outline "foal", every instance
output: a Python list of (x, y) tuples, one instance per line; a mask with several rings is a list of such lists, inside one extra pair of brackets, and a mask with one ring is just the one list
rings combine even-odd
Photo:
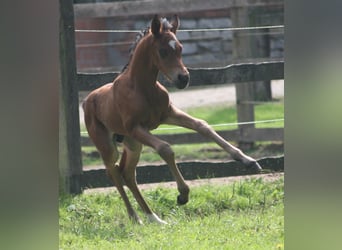
[[(178, 205), (188, 203), (189, 193), (189, 187), (185, 182), (175, 162), (174, 153), (168, 143), (151, 134), (150, 130), (157, 128), (160, 124), (170, 124), (192, 129), (213, 140), (236, 160), (241, 161), (244, 165), (262, 170), (256, 160), (246, 155), (240, 150), (230, 144), (217, 134), (206, 122), (192, 117), (177, 108), (170, 102), (167, 90), (157, 81), (158, 71), (162, 72), (178, 89), (185, 89), (189, 83), (189, 73), (181, 60), (182, 46), (175, 35), (180, 23), (178, 16), (174, 16), (170, 24), (166, 19), (162, 19), (155, 15), (151, 22), (151, 26), (137, 44), (132, 55), (129, 63), (124, 70), (114, 81), (91, 92), (84, 101), (83, 106), (86, 126), (90, 137), (100, 153), (109, 176), (115, 184), (126, 206), (129, 217), (138, 223), (142, 222), (132, 207), (123, 187), (124, 183), (130, 189), (141, 208), (150, 221), (154, 221), (163, 224), (167, 223), (153, 213), (143, 198), (137, 186), (136, 177), (136, 167), (139, 159), (143, 144), (152, 147), (168, 165), (177, 183), (179, 194), (177, 198)], [(115, 164), (119, 157), (116, 142), (123, 142), (124, 148), (119, 164)]]

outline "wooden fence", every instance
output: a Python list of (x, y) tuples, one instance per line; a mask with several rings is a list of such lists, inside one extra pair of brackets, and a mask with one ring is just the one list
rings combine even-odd
[[(81, 160), (80, 145), (90, 145), (89, 140), (80, 136), (78, 105), (78, 98), (77, 91), (94, 89), (113, 80), (118, 73), (88, 74), (77, 74), (75, 70), (76, 64), (75, 60), (74, 27), (73, 23), (74, 13), (71, 8), (72, 0), (60, 0), (61, 18), (60, 44), (61, 48), (61, 85), (60, 98), (62, 102), (60, 120), (60, 138), (62, 143), (59, 157), (60, 163), (60, 174), (64, 191), (72, 193), (80, 193), (84, 187), (107, 186), (106, 181), (96, 184), (100, 180), (104, 180), (104, 170), (83, 171)], [(238, 122), (250, 121), (254, 120), (253, 110), (254, 106), (245, 102), (251, 100), (248, 82), (280, 79), (284, 79), (284, 61), (255, 63), (236, 64), (221, 68), (201, 69), (189, 69), (191, 77), (190, 85), (214, 84), (235, 83), (237, 87)], [(191, 178), (216, 176), (217, 177), (251, 173), (237, 162), (227, 163), (204, 163), (196, 162), (194, 163), (179, 163), (186, 179)], [(229, 1), (223, 0), (207, 1), (201, 0), (202, 4), (197, 4), (192, 7), (195, 9), (200, 7), (206, 9), (231, 8), (235, 28), (250, 25), (248, 14), (245, 7), (252, 5), (281, 5), (284, 1), (252, 0), (237, 1)], [(283, 129), (257, 129), (252, 125), (242, 125), (236, 130), (219, 132), (223, 137), (232, 140), (249, 143), (254, 141), (271, 140), (283, 140)], [(121, 2), (123, 3), (97, 4), (91, 6), (85, 4), (75, 6), (75, 13), (78, 17), (83, 15), (97, 17), (110, 14), (119, 15), (127, 10), (127, 4), (134, 4), (129, 2)], [(164, 135), (160, 137), (173, 144), (206, 142), (206, 139), (193, 134), (181, 134), (179, 135)], [(249, 57), (250, 41), (235, 36), (234, 49), (236, 57)], [(146, 4), (153, 3), (150, 8), (139, 8), (135, 6), (132, 10), (144, 10), (144, 14), (151, 13), (163, 13), (165, 1), (155, 1), (135, 2), (139, 4)], [(137, 169), (138, 183), (151, 182), (152, 168), (144, 166)], [(275, 170), (283, 170), (283, 156), (275, 159), (260, 159), (268, 164), (260, 163), (264, 167)], [(168, 12), (182, 12), (184, 8), (178, 10), (179, 3), (192, 5), (191, 1), (170, 0), (175, 4), (168, 2)], [(157, 173), (161, 178), (152, 181), (170, 180), (169, 177)], [(165, 173), (164, 166), (153, 167)], [(210, 172), (218, 167), (221, 171)], [(189, 170), (193, 175), (186, 174)], [(160, 11), (155, 10), (158, 6)], [(96, 15), (95, 11), (99, 11)]]
[[(193, 180), (207, 178), (214, 178), (249, 175), (256, 175), (257, 173), (238, 162), (234, 161), (225, 162), (221, 161), (212, 162), (190, 161), (188, 162), (181, 162), (177, 164), (185, 180)], [(160, 165), (157, 164), (153, 165), (146, 165), (138, 166), (136, 170), (137, 183), (140, 184), (165, 182), (174, 180), (172, 175), (167, 165), (164, 164)], [(82, 188), (89, 188), (108, 187), (113, 186), (112, 180), (108, 177), (104, 168), (99, 169), (94, 169), (84, 170), (81, 180), (81, 184)], [(284, 156), (267, 157), (258, 159), (258, 163), (263, 167), (262, 173), (279, 172), (284, 171)]]
[[(284, 77), (284, 61), (273, 61), (271, 62), (249, 63), (229, 65), (225, 67), (215, 68), (188, 68), (190, 75), (190, 86), (216, 85), (221, 84), (232, 83), (255, 82), (253, 81), (283, 79)], [(89, 91), (97, 88), (107, 83), (111, 82), (118, 76), (119, 72), (111, 72), (109, 73), (86, 73), (78, 74), (77, 80), (79, 91)], [(164, 85), (168, 84), (163, 76), (159, 74), (159, 79)]]
[(225, 0), (169, 0), (165, 1), (155, 0), (151, 0), (147, 1), (132, 1), (120, 2), (79, 4), (75, 4), (74, 7), (75, 17), (84, 18), (102, 18), (110, 16), (120, 17), (121, 16), (146, 15), (176, 13), (180, 13), (193, 11), (214, 10), (219, 10), (233, 8), (244, 8), (262, 6), (282, 6), (285, 2), (282, 0)]
[[(236, 84), (263, 80), (284, 79), (284, 62), (275, 61), (277, 62), (254, 63), (238, 64), (220, 68), (202, 69), (189, 69), (190, 77), (190, 86), (208, 85), (215, 84), (235, 83)], [(222, 131), (218, 133), (227, 140), (240, 142), (243, 141), (249, 142), (260, 141), (283, 141), (283, 128), (257, 128), (253, 127), (248, 133), (241, 133), (241, 129)], [(78, 82), (79, 90), (88, 91), (99, 87), (113, 80), (119, 73), (103, 73), (101, 74), (78, 74)], [(183, 134), (165, 135), (157, 135), (162, 139), (172, 144), (185, 144), (209, 142), (208, 139), (198, 134), (190, 133), (181, 133)], [(81, 136), (81, 146), (88, 146), (93, 145), (89, 138), (86, 136)], [(242, 104), (245, 102), (252, 101), (248, 99), (247, 100), (239, 99), (240, 105), (249, 106), (253, 106), (253, 104)], [(240, 112), (237, 117), (245, 117), (246, 115)], [(161, 75), (159, 81), (166, 82)], [(242, 119), (243, 122), (250, 121)]]

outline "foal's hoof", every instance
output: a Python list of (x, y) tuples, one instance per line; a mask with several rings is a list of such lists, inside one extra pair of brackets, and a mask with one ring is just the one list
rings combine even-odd
[(140, 218), (136, 217), (132, 217), (130, 218), (133, 223), (139, 225), (144, 225), (144, 224)]
[(263, 170), (262, 169), (258, 162), (256, 161), (254, 161), (250, 163), (247, 167), (250, 169), (254, 170), (259, 173)]
[(153, 213), (151, 214), (147, 214), (147, 216), (150, 222), (152, 222), (166, 225), (169, 224), (165, 221), (164, 221), (157, 216), (157, 215)]
[(177, 202), (179, 205), (183, 205), (187, 203), (188, 202), (188, 198), (187, 197), (183, 197), (180, 195), (178, 195), (177, 198)]

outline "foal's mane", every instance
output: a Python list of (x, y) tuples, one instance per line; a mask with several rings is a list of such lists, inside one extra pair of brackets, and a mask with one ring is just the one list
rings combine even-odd
[[(147, 26), (147, 27), (136, 34), (136, 36), (135, 40), (132, 44), (129, 49), (129, 59), (127, 63), (123, 68), (121, 71), (122, 74), (128, 67), (130, 63), (136, 48), (139, 43), (142, 39), (144, 37), (148, 35), (151, 31), (151, 27), (149, 26)], [(169, 21), (165, 18), (160, 18), (161, 23), (162, 27), (162, 30), (165, 31), (169, 30), (173, 27)]]

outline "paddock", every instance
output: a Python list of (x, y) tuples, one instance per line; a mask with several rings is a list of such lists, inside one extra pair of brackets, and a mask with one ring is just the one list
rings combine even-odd
[[(82, 166), (81, 157), (81, 146), (87, 143), (85, 137), (80, 135), (79, 123), (75, 119), (78, 115), (78, 90), (91, 90), (113, 79), (118, 73), (107, 73), (91, 74), (77, 73), (76, 67), (70, 67), (61, 75), (65, 75), (64, 86), (61, 90), (62, 105), (61, 114), (64, 119), (60, 120), (61, 136), (65, 141), (61, 140), (62, 158), (60, 169), (62, 182), (66, 192), (79, 193), (85, 188), (105, 186), (111, 186), (103, 173), (103, 169), (85, 171)], [(223, 133), (224, 138), (244, 144), (248, 144), (259, 141), (283, 140), (283, 129), (256, 129), (253, 124), (254, 120), (253, 113), (254, 103), (251, 103), (250, 89), (250, 82), (283, 79), (284, 75), (284, 61), (272, 61), (270, 62), (253, 62), (229, 65), (225, 67), (189, 69), (191, 80), (190, 85), (235, 83), (237, 87), (238, 123), (242, 123), (237, 130)], [(229, 162), (180, 162), (179, 166), (186, 179), (241, 175), (249, 174), (239, 163)], [(75, 60), (74, 36), (73, 13), (67, 12), (64, 17), (65, 25), (64, 35), (65, 40), (61, 43), (66, 47), (65, 63), (76, 65)], [(138, 166), (137, 171), (138, 184), (165, 181), (171, 180), (168, 171), (163, 171), (166, 175), (162, 175), (153, 169), (160, 169), (164, 170), (165, 166)], [(266, 163), (264, 168), (274, 171), (283, 171), (284, 156), (257, 160), (261, 164)], [(250, 23), (245, 11), (245, 6), (238, 6), (237, 10), (239, 18), (235, 18), (234, 23), (235, 27), (244, 26)], [(180, 138), (186, 138), (191, 141), (197, 141), (191, 136), (183, 134), (178, 136), (166, 136), (167, 140), (175, 140), (179, 142)], [(246, 41), (242, 41), (242, 37), (235, 37), (235, 44), (242, 44), (246, 47)], [(242, 53), (243, 47), (236, 47), (236, 53)], [(258, 3), (267, 4), (266, 1), (257, 1)], [(228, 3), (229, 7), (234, 7), (234, 3)], [(242, 124), (246, 122), (252, 124)]]

